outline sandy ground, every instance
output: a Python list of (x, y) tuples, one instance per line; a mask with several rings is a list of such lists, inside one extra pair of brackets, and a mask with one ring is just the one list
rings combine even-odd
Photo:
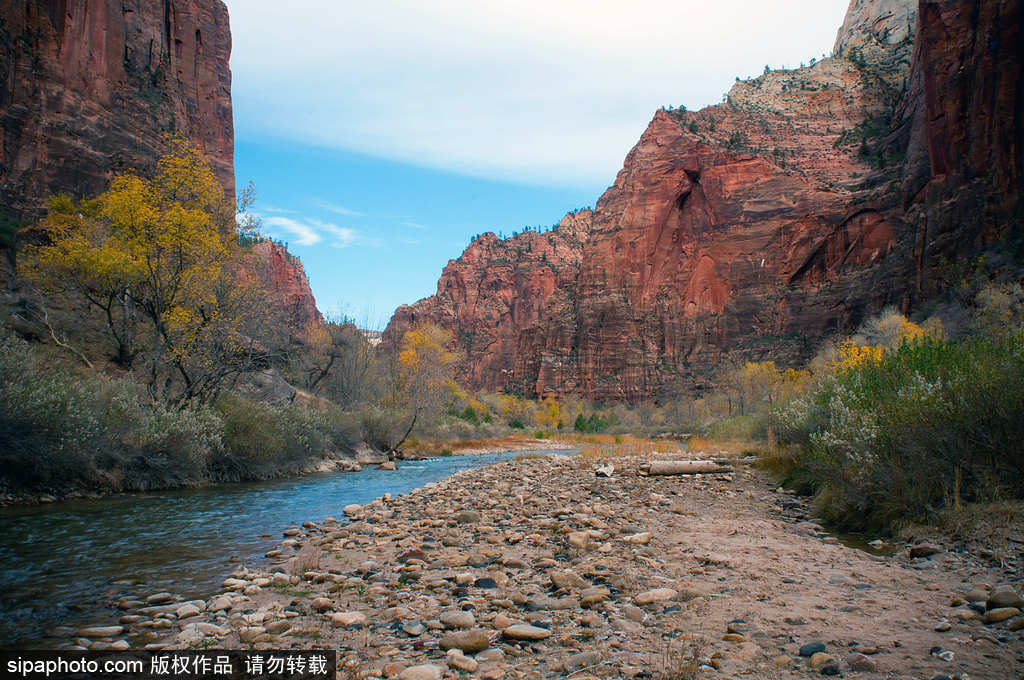
[[(579, 456), (529, 457), (463, 473), (405, 495), (346, 509), (353, 522), (308, 523), (287, 531), (274, 566), (257, 570), (240, 567), (224, 585), (224, 592), (205, 601), (170, 602), (165, 594), (148, 603), (126, 602), (125, 630), (75, 641), (96, 648), (124, 638), (134, 646), (246, 648), (334, 648), (341, 652), (343, 670), (352, 677), (449, 678), (653, 677), (778, 678), (836, 675), (871, 678), (1024, 678), (1024, 619), (1005, 606), (986, 623), (980, 618), (994, 587), (1001, 601), (1021, 591), (1020, 544), (996, 551), (972, 550), (949, 544), (914, 550), (931, 555), (912, 558), (907, 546), (891, 546), (893, 554), (882, 556), (842, 545), (809, 520), (804, 502), (778, 489), (762, 471), (739, 466), (733, 474), (649, 477), (639, 473), (642, 459), (586, 460)], [(610, 478), (596, 477), (594, 469), (606, 461), (617, 468)]]

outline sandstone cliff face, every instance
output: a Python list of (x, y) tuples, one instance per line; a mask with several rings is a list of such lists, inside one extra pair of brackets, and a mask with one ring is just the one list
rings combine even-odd
[[(383, 335), (381, 347), (383, 351), (392, 351), (400, 345), (404, 333), (420, 323), (435, 323), (453, 331), (455, 346), (465, 354), (458, 377), (460, 384), (491, 390), (502, 389), (510, 385), (518, 375), (534, 375), (545, 361), (550, 365), (552, 361), (541, 356), (548, 348), (571, 344), (575, 326), (573, 297), (584, 244), (589, 235), (592, 211), (583, 210), (568, 214), (553, 230), (540, 234), (530, 230), (502, 241), (492, 233), (485, 234), (473, 241), (458, 260), (450, 260), (439, 280), (437, 294), (411, 305), (398, 308)], [(534, 384), (522, 384), (521, 388), (532, 392)]]
[(323, 318), (318, 310), (301, 261), (282, 246), (271, 241), (261, 241), (252, 247), (249, 260), (252, 273), (256, 275), (278, 304), (285, 322), (290, 328), (301, 330), (314, 323), (323, 323)]
[[(456, 345), (465, 348), (465, 329), (501, 327), (501, 339), (484, 356), (470, 351), (462, 377), (470, 388), (514, 388), (538, 395), (573, 392), (595, 399), (639, 401), (712, 386), (717, 371), (735, 361), (772, 359), (788, 366), (806, 361), (825, 335), (852, 330), (865, 316), (893, 303), (905, 309), (940, 288), (939, 257), (964, 253), (1020, 226), (1021, 200), (1021, 0), (853, 0), (832, 57), (794, 71), (771, 72), (733, 86), (726, 103), (696, 112), (659, 111), (594, 210), (590, 235), (582, 245), (575, 286), (562, 289), (555, 314), (537, 314), (520, 326), (513, 317), (487, 317), (467, 295), (444, 296), (444, 287), (471, 271), (473, 280), (489, 280), (480, 267), (506, 257), (510, 243), (490, 242), (486, 261), (467, 254), (447, 266), (437, 295), (395, 315), (395, 328), (423, 318), (453, 329)], [(539, 304), (530, 286), (498, 275), (487, 294), (508, 309)]]
[(940, 271), (941, 260), (953, 260), (1007, 234), (1019, 239), (1024, 235), (1024, 23), (1024, 3), (1020, 0), (988, 0), (983, 2), (921, 0), (921, 24), (906, 100), (902, 104), (894, 140), (907, 146), (902, 182), (906, 218), (914, 224), (917, 238), (917, 293), (926, 296), (936, 293), (945, 282)]
[(62, 190), (77, 198), (95, 195), (104, 189), (113, 171), (152, 167), (161, 149), (162, 135), (181, 132), (202, 150), (228, 192), (234, 193), (233, 132), (229, 61), (231, 42), (227, 9), (220, 0), (29, 0), (0, 3), (0, 209), (9, 221), (38, 217), (47, 196)]

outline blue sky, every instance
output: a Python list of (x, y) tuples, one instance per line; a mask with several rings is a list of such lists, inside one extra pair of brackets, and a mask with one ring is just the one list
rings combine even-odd
[(759, 74), (766, 64), (790, 67), (830, 52), (848, 0), (704, 1), (501, 0), (373, 1), (306, 0), (300, 11), (278, 0), (228, 0), (234, 41), (232, 58), (237, 184), (255, 183), (265, 233), (284, 241), (303, 261), (321, 311), (346, 314), (374, 328), (383, 326), (396, 306), (433, 294), (442, 266), (462, 252), (472, 234), (556, 223), (569, 210), (596, 203), (657, 108), (667, 104), (696, 108), (718, 102), (736, 78)]

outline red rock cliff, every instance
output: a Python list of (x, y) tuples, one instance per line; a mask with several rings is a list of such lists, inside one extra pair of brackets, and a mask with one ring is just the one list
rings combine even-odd
[[(471, 249), (444, 269), (438, 295), (397, 312), (389, 334), (423, 318), (453, 329), (455, 345), (468, 351), (462, 379), (470, 388), (515, 388), (539, 395), (571, 392), (597, 399), (637, 401), (710, 386), (723, 363), (769, 358), (789, 365), (805, 361), (827, 334), (853, 329), (865, 316), (893, 303), (905, 309), (940, 289), (939, 257), (963, 255), (1020, 226), (1021, 126), (1021, 0), (852, 0), (833, 57), (794, 71), (777, 71), (734, 85), (725, 103), (695, 112), (658, 112), (593, 212), (591, 233), (562, 276), (570, 282), (553, 298), (542, 283), (488, 274), (490, 264), (513, 260), (514, 241), (488, 241), (483, 259)], [(518, 308), (541, 310), (522, 321), (507, 311)], [(468, 282), (485, 282), (487, 306)], [(470, 344), (482, 335), (490, 340), (483, 351)]]
[(25, 0), (0, 3), (0, 208), (11, 220), (38, 216), (47, 196), (62, 190), (76, 197), (94, 196), (104, 189), (113, 171), (151, 167), (160, 152), (162, 135), (182, 132), (202, 150), (228, 192), (234, 193), (233, 130), (229, 61), (231, 41), (227, 9), (221, 0)]
[(290, 328), (303, 329), (313, 323), (320, 323), (324, 320), (318, 310), (301, 261), (282, 246), (271, 241), (261, 241), (253, 246), (249, 261), (252, 270), (278, 303), (285, 322)]
[(492, 390), (507, 388), (516, 376), (531, 374), (539, 370), (540, 347), (569, 344), (574, 333), (574, 293), (584, 244), (590, 232), (592, 211), (583, 210), (565, 216), (561, 223), (545, 234), (528, 231), (503, 240), (492, 233), (486, 233), (472, 242), (458, 259), (449, 261), (439, 280), (437, 294), (410, 306), (404, 305), (396, 311), (383, 335), (381, 351), (392, 351), (399, 346), (405, 332), (421, 322), (435, 323), (453, 331), (454, 345), (465, 354), (458, 377), (460, 384)]

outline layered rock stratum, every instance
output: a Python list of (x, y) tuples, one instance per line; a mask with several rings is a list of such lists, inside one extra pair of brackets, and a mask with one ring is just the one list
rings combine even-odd
[(45, 197), (61, 191), (78, 198), (100, 194), (114, 172), (152, 169), (168, 134), (183, 134), (201, 150), (230, 195), (234, 193), (233, 132), (230, 68), (231, 38), (227, 8), (220, 0), (29, 0), (0, 3), (0, 208), (9, 220), (21, 221), (39, 216), (45, 207)]
[(826, 336), (847, 331), (888, 304), (907, 310), (943, 289), (947, 262), (962, 259), (1020, 227), (1022, 154), (1021, 0), (852, 0), (832, 56), (795, 70), (774, 71), (734, 84), (723, 103), (694, 112), (658, 110), (611, 186), (598, 201), (577, 249), (567, 249), (558, 261), (546, 260), (543, 275), (523, 255), (523, 236), (502, 241), (488, 234), (445, 268), (436, 295), (398, 310), (384, 336), (393, 346), (413, 323), (428, 321), (447, 327), (466, 358), (459, 377), (470, 388), (511, 389), (535, 395), (576, 393), (593, 399), (639, 401), (711, 387), (723, 365), (754, 359), (793, 365), (805, 362)]
[[(234, 139), (229, 58), (232, 42), (227, 8), (221, 0), (31, 0), (0, 4), (0, 221), (15, 225), (31, 221), (44, 213), (47, 196), (62, 192), (79, 199), (98, 195), (116, 172), (150, 172), (167, 145), (167, 135), (183, 135), (201, 151), (229, 196), (235, 194)], [(298, 326), (321, 320), (301, 262), (274, 242), (255, 244), (249, 264)]]

